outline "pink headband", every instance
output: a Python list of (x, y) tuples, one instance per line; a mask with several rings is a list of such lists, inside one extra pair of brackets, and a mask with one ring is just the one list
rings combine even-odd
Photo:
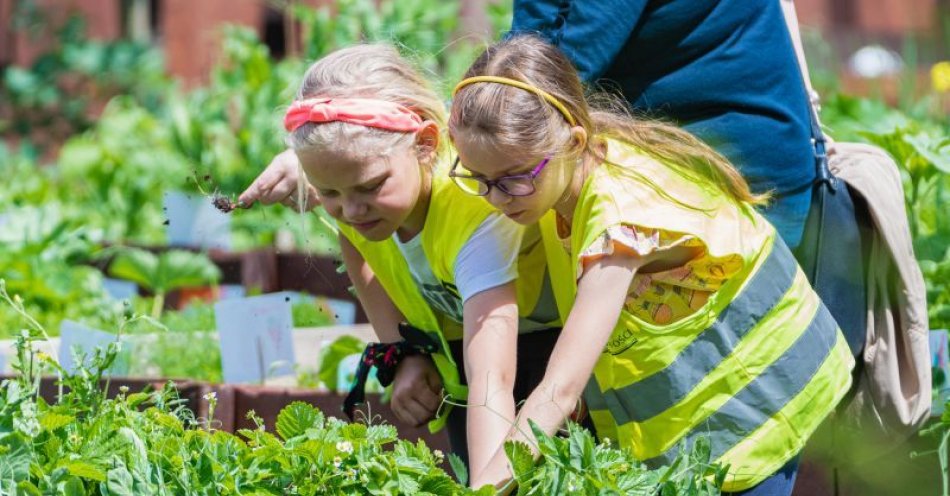
[(353, 98), (329, 98), (322, 97), (306, 99), (294, 102), (287, 111), (284, 118), (285, 130), (292, 132), (308, 122), (320, 123), (335, 122), (343, 122), (398, 132), (415, 132), (421, 128), (423, 120), (420, 116), (405, 106), (385, 100)]

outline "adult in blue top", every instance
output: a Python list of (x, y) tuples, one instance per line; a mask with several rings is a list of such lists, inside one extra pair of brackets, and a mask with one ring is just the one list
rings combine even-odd
[(536, 32), (556, 45), (573, 61), (585, 81), (620, 90), (636, 111), (675, 122), (710, 144), (736, 165), (756, 192), (773, 191), (775, 201), (765, 213), (789, 246), (795, 248), (800, 242), (811, 199), (810, 186), (816, 175), (811, 143), (807, 98), (779, 0), (515, 0), (512, 32)]
[[(794, 18), (792, 0), (515, 0), (512, 33), (527, 32), (541, 35), (560, 48), (573, 62), (586, 82), (621, 92), (637, 113), (673, 121), (713, 146), (739, 168), (754, 192), (773, 192), (773, 202), (763, 212), (795, 254), (815, 288), (841, 326), (856, 357), (863, 348), (865, 336), (865, 294), (863, 274), (862, 245), (858, 224), (868, 223), (864, 209), (855, 207), (847, 187), (840, 187), (828, 201), (812, 201), (816, 169), (807, 95), (783, 10), (783, 3)], [(817, 225), (825, 225), (824, 235), (818, 235)]]

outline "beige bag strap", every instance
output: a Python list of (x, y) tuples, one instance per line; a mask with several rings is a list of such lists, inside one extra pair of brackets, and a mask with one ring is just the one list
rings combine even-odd
[(792, 0), (780, 0), (780, 2), (793, 46), (795, 51), (802, 77), (809, 99), (811, 107), (816, 119), (818, 119), (819, 107), (819, 96), (812, 86), (810, 80), (810, 76), (801, 38), (801, 33), (794, 1)]
[(811, 85), (802, 43), (794, 2), (790, 0), (780, 0), (781, 6), (788, 30), (796, 55), (801, 76), (809, 103), (809, 121), (816, 164), (816, 184), (826, 187), (833, 193), (837, 188), (837, 181), (830, 169), (827, 161), (829, 145), (829, 141), (822, 129), (819, 116), (818, 96)]

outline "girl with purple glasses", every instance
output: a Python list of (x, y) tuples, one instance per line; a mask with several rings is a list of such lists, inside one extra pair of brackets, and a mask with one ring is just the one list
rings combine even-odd
[[(786, 496), (791, 492), (799, 453), (812, 433), (849, 390), (853, 357), (836, 322), (817, 296), (776, 230), (753, 208), (767, 199), (754, 194), (730, 162), (688, 133), (671, 125), (631, 118), (624, 104), (591, 107), (571, 62), (555, 48), (533, 36), (512, 37), (485, 50), (456, 88), (448, 128), (459, 155), (451, 175), (461, 190), (482, 197), (508, 217), (525, 226), (540, 223), (557, 304), (565, 323), (541, 383), (529, 396), (507, 438), (535, 445), (528, 419), (550, 434), (558, 430), (582, 395), (599, 438), (614, 441), (651, 467), (667, 466), (700, 438), (707, 438), (713, 460), (729, 468), (723, 489), (748, 495)], [(473, 485), (504, 483), (510, 476), (504, 450), (499, 450), (482, 470), (473, 472)]]

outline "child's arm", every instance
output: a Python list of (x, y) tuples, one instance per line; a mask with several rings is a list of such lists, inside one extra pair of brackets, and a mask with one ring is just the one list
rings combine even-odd
[(402, 339), (398, 331), (398, 324), (403, 321), (404, 317), (390, 298), (376, 277), (371, 268), (359, 252), (345, 236), (339, 235), (339, 241), (344, 264), (358, 296), (380, 341), (385, 343), (396, 342)]
[[(553, 351), (543, 380), (531, 394), (519, 413), (517, 426), (509, 432), (508, 439), (523, 442), (533, 447), (537, 443), (526, 420), (531, 419), (546, 433), (553, 434), (562, 424), (575, 407), (599, 357), (617, 322), (634, 275), (643, 262), (640, 258), (616, 252), (593, 262), (586, 267), (580, 280), (574, 306)], [(503, 482), (511, 477), (503, 447), (496, 452), (483, 470), (472, 478), (472, 487)]]
[(474, 475), (483, 468), (502, 444), (515, 419), (513, 392), (516, 373), (516, 352), (518, 333), (518, 308), (514, 283), (508, 283), (481, 292), (468, 299), (464, 306), (464, 344), (465, 370), (469, 388), (467, 419), (467, 431), (470, 472)]
[[(393, 411), (400, 420), (411, 425), (419, 426), (433, 417), (441, 403), (442, 382), (437, 370), (429, 357), (417, 355), (405, 357), (399, 364), (394, 380), (391, 404)], [(381, 342), (396, 342), (402, 339), (398, 331), (398, 325), (404, 318), (359, 252), (342, 234), (339, 239), (343, 261), (359, 298), (376, 333)]]

